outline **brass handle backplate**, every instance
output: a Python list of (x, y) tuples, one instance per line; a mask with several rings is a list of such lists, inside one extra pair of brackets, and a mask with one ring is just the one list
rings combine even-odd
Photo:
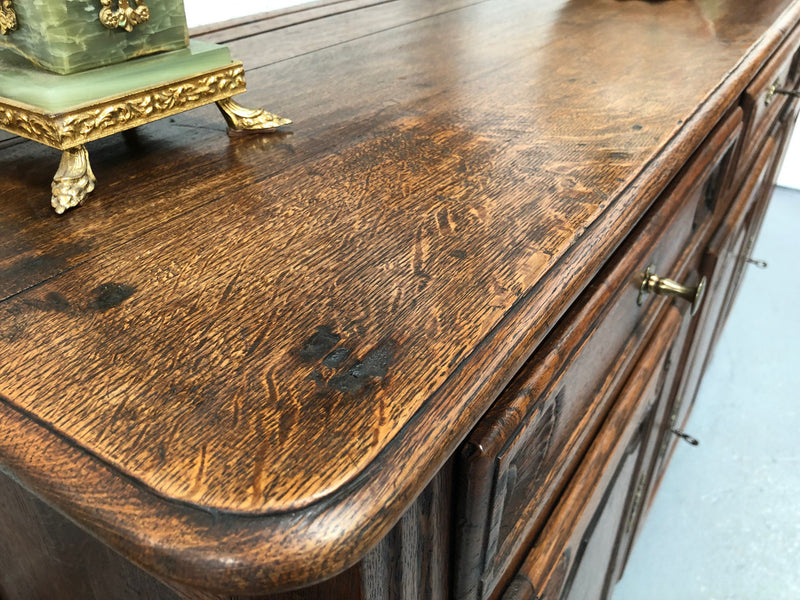
[(691, 314), (694, 315), (697, 311), (702, 302), (705, 293), (706, 285), (706, 278), (704, 275), (696, 287), (690, 287), (681, 285), (670, 279), (659, 277), (655, 272), (655, 266), (651, 265), (646, 270), (643, 276), (637, 301), (640, 306), (644, 302), (645, 295), (652, 293), (657, 295), (679, 297), (691, 303)]

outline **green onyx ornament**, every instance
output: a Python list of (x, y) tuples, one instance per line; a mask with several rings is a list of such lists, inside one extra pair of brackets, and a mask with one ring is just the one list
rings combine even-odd
[(51, 184), (51, 205), (58, 215), (81, 204), (95, 188), (97, 181), (91, 166), (87, 143), (207, 104), (216, 103), (231, 130), (269, 131), (291, 122), (264, 110), (243, 107), (230, 98), (246, 91), (243, 64), (233, 60), (227, 47), (203, 42), (189, 43), (183, 0), (0, 0), (0, 128), (62, 151), (62, 160)]
[(0, 45), (13, 50), (41, 68), (60, 74), (70, 74), (98, 67), (119, 63), (137, 57), (160, 52), (185, 48), (188, 44), (188, 30), (185, 17), (183, 0), (149, 0), (146, 6), (143, 0), (15, 0), (12, 7), (11, 0), (0, 0), (3, 15), (0, 19), (4, 35), (0, 36)]

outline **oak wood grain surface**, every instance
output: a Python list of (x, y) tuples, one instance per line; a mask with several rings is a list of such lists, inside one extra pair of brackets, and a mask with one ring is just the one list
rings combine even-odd
[(198, 110), (88, 145), (100, 184), (85, 206), (59, 219), (50, 213), (46, 197), (58, 154), (30, 142), (0, 139), (0, 413), (0, 466), (116, 548), (153, 571), (212, 590), (257, 591), (288, 588), (331, 576), (361, 558), (393, 525), (778, 44), (800, 13), (788, 0), (758, 3), (730, 0), (709, 10), (701, 3), (487, 0), (482, 2), (397, 0), (274, 28), (248, 23), (215, 31), (248, 66), (248, 101), (294, 118), (294, 128), (268, 137), (228, 137), (212, 108)]

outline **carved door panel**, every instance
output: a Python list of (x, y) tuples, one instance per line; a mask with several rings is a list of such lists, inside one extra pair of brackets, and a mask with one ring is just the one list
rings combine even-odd
[(503, 596), (503, 600), (558, 599), (596, 598), (601, 589), (603, 597), (612, 586), (617, 556), (621, 547), (628, 545), (624, 534), (626, 518), (639, 510), (635, 506), (635, 483), (639, 469), (650, 469), (645, 453), (655, 417), (669, 388), (669, 381), (683, 320), (681, 313), (672, 305), (667, 308), (659, 326), (655, 327), (647, 341), (645, 350), (633, 369), (608, 416), (542, 531), (529, 551), (522, 567)]

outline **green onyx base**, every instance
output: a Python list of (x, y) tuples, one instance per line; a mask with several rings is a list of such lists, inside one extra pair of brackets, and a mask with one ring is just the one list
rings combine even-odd
[(58, 214), (81, 204), (96, 185), (85, 143), (216, 101), (230, 130), (265, 132), (291, 122), (261, 109), (250, 109), (233, 102), (232, 96), (246, 91), (242, 63), (232, 61), (227, 47), (201, 42), (194, 42), (186, 49), (136, 59), (71, 75), (60, 75), (44, 72), (9, 51), (0, 50), (0, 128), (61, 150), (62, 159), (51, 185), (51, 204)]
[(0, 45), (12, 49), (40, 67), (61, 74), (68, 74), (125, 61), (143, 55), (187, 47), (188, 33), (182, 0), (146, 0), (150, 15), (148, 21), (137, 25), (129, 32), (122, 29), (110, 29), (101, 23), (99, 14), (102, 7), (99, 0), (16, 0), (13, 5), (17, 20), (17, 28), (0, 37)]
[(193, 41), (188, 48), (130, 60), (126, 62), (69, 75), (59, 75), (41, 70), (9, 50), (0, 49), (0, 97), (41, 109), (47, 112), (61, 113), (78, 106), (92, 104), (102, 99), (126, 94), (134, 90), (152, 87), (162, 83), (179, 80), (200, 73), (223, 67), (233, 62), (227, 47), (209, 43)]

